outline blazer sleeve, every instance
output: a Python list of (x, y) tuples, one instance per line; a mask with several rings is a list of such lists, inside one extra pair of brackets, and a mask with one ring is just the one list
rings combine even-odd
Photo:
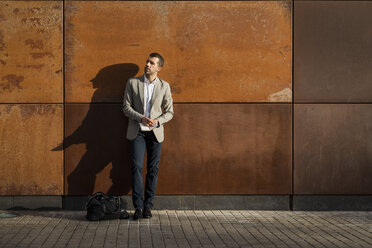
[(173, 107), (173, 101), (169, 84), (167, 82), (166, 84), (166, 88), (162, 103), (163, 113), (160, 117), (157, 118), (158, 122), (159, 120), (159, 125), (164, 125), (164, 124), (172, 119), (174, 114)]
[(133, 85), (131, 80), (129, 79), (126, 85), (125, 93), (124, 96), (123, 105), (122, 109), (124, 113), (128, 118), (138, 122), (140, 122), (144, 115), (143, 115), (138, 112), (132, 107), (134, 103), (133, 102)]

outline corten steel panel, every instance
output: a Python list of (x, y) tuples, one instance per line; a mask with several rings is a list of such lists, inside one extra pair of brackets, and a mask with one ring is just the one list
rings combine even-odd
[(162, 194), (291, 194), (291, 106), (287, 104), (180, 104), (175, 106), (175, 116), (166, 126), (166, 131), (159, 171), (158, 192)]
[[(159, 75), (171, 84), (175, 102), (277, 102), (291, 102), (291, 62), (292, 58), (291, 29), (291, 1), (200, 2), (166, 1), (143, 2), (103, 1), (66, 1), (65, 10), (66, 36), (66, 102), (90, 102), (94, 90), (89, 82), (101, 69), (113, 64), (132, 63), (139, 67), (138, 75), (142, 74), (145, 61), (150, 53), (156, 51), (165, 57), (165, 66)], [(93, 100), (97, 102), (121, 102), (124, 89), (107, 85), (105, 94)]]
[(131, 178), (130, 173), (129, 150), (129, 143), (126, 138), (127, 119), (121, 110), (122, 104), (66, 104), (65, 121), (66, 125), (64, 142), (65, 146), (65, 194), (70, 195), (84, 195), (93, 193), (99, 191), (123, 195), (128, 193), (130, 189)]
[(25, 105), (17, 104), (2, 104), (0, 107), (0, 129), (1, 137), (0, 154), (1, 158), (0, 165), (0, 195), (61, 195), (63, 192), (63, 153), (60, 151), (53, 151), (54, 147), (63, 139), (63, 112), (62, 105), (50, 104), (29, 104)]
[(372, 19), (372, 2), (368, 1), (295, 1), (294, 13), (294, 78), (295, 100), (301, 102), (305, 101), (348, 102), (367, 102), (372, 100), (372, 59), (372, 31), (371, 27)]
[[(291, 111), (290, 105), (219, 105), (215, 104), (201, 105), (184, 105), (175, 104), (175, 118), (165, 125), (166, 137), (163, 147), (160, 165), (157, 194), (289, 194), (291, 190)], [(98, 191), (108, 192), (114, 194), (125, 194), (130, 193), (130, 181), (129, 143), (125, 138), (127, 120), (122, 113), (120, 104), (67, 104), (66, 109), (66, 126), (65, 187), (67, 195), (83, 195)], [(144, 176), (146, 170), (144, 165)]]
[(303, 104), (299, 105), (295, 105), (294, 136), (294, 189), (296, 194), (372, 194), (372, 188), (372, 105), (368, 104), (328, 104)]
[(62, 46), (63, 42), (62, 31), (63, 20), (62, 15), (62, 1), (0, 1), (0, 101), (10, 103), (18, 102), (21, 103), (57, 103), (62, 102), (63, 91), (62, 72)]

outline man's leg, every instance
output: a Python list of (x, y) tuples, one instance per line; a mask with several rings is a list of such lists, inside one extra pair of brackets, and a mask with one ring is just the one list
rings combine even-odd
[(135, 209), (143, 209), (143, 185), (142, 172), (144, 156), (146, 148), (146, 144), (145, 135), (140, 132), (135, 139), (130, 142), (130, 154), (131, 162), (132, 184), (132, 197), (133, 205)]
[(161, 143), (157, 142), (157, 140), (153, 132), (151, 132), (146, 136), (147, 158), (147, 172), (146, 177), (145, 194), (144, 207), (150, 209), (152, 209), (153, 206), (152, 201), (154, 198), (156, 189), (158, 172), (158, 168), (160, 160), (161, 150)]

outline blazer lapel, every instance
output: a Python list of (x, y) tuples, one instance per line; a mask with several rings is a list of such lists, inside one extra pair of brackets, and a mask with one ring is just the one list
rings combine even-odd
[(138, 84), (138, 89), (142, 105), (142, 109), (144, 109), (145, 104), (144, 103), (144, 76), (145, 75), (141, 76)]

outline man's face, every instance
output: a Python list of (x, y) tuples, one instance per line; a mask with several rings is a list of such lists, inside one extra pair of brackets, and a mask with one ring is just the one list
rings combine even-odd
[(145, 68), (144, 69), (144, 73), (147, 75), (154, 75), (161, 70), (161, 66), (159, 66), (159, 58), (155, 57), (149, 57), (146, 62)]

